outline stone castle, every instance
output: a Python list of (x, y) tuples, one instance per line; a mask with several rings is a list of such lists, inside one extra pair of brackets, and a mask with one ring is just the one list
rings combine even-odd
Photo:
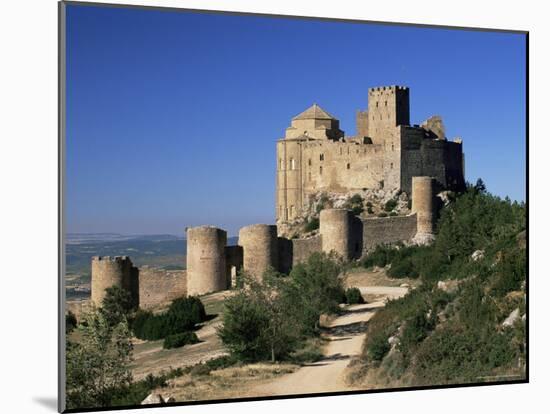
[(338, 121), (316, 105), (294, 118), (283, 139), (277, 141), (277, 224), (293, 218), (308, 202), (308, 195), (320, 190), (336, 192), (367, 188), (398, 188), (411, 194), (412, 204), (410, 215), (360, 218), (342, 207), (320, 210), (318, 233), (308, 237), (291, 239), (280, 236), (277, 225), (255, 224), (240, 228), (237, 246), (228, 246), (226, 230), (210, 226), (187, 228), (186, 271), (168, 271), (147, 267), (135, 268), (128, 257), (93, 257), (92, 263), (91, 302), (100, 306), (107, 287), (119, 286), (130, 291), (135, 302), (142, 308), (153, 308), (185, 295), (201, 295), (234, 287), (237, 273), (243, 271), (259, 280), (268, 268), (287, 274), (295, 264), (305, 261), (314, 252), (334, 253), (345, 261), (358, 259), (379, 244), (400, 242), (425, 243), (433, 237), (438, 205), (436, 194), (443, 189), (460, 189), (464, 184), (462, 143), (446, 141), (442, 124), (438, 118), (432, 118), (420, 126), (409, 126), (409, 92), (407, 88), (394, 86), (369, 89), (369, 109), (357, 114), (358, 137), (346, 137), (340, 129)]
[(277, 140), (276, 223), (284, 223), (300, 216), (303, 209), (310, 205), (312, 196), (320, 192), (345, 193), (367, 189), (398, 189), (410, 194), (413, 176), (432, 176), (440, 189), (459, 190), (464, 187), (464, 160), (461, 140), (447, 141), (441, 117), (434, 116), (420, 125), (410, 125), (409, 88), (400, 86), (388, 86), (368, 89), (368, 110), (358, 111), (356, 117), (357, 136), (346, 136), (340, 128), (339, 121), (316, 104), (292, 119), (290, 127), (286, 129), (285, 137)]

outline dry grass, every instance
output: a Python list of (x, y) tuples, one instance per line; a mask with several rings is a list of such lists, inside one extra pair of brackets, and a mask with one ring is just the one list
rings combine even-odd
[(210, 372), (208, 375), (194, 375), (190, 373), (178, 378), (169, 381), (168, 386), (158, 390), (162, 395), (172, 396), (178, 401), (211, 400), (236, 398), (241, 397), (252, 396), (249, 392), (254, 386), (272, 380), (277, 377), (294, 372), (300, 367), (298, 365), (288, 364), (276, 364), (258, 363), (231, 367)]
[(348, 270), (344, 276), (344, 283), (345, 287), (356, 287), (379, 286), (383, 286), (398, 287), (403, 284), (407, 284), (412, 287), (417, 287), (422, 282), (418, 279), (402, 278), (392, 278), (388, 276), (385, 268), (380, 268), (376, 267), (371, 269), (365, 269), (361, 267)]

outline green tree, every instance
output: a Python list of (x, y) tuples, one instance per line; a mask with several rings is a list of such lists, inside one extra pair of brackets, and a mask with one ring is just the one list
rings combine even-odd
[(102, 301), (102, 305), (100, 311), (108, 322), (110, 326), (115, 326), (127, 319), (131, 313), (135, 308), (132, 297), (129, 291), (117, 286), (112, 286), (105, 290), (106, 294)]
[(112, 327), (104, 312), (93, 311), (83, 316), (83, 322), (78, 327), (81, 338), (78, 342), (67, 342), (66, 367), (67, 408), (76, 408), (109, 407), (112, 403), (112, 399), (116, 389), (131, 386), (132, 378), (129, 365), (132, 360), (133, 347), (130, 338), (130, 333), (125, 320)]
[(223, 342), (238, 359), (252, 361), (269, 359), (273, 362), (286, 357), (294, 350), (299, 338), (299, 333), (296, 328), (295, 319), (292, 314), (292, 308), (286, 300), (286, 296), (282, 294), (286, 281), (277, 272), (269, 271), (264, 274), (262, 282), (244, 275), (245, 287), (235, 296), (227, 300), (224, 312), (224, 323), (218, 333)]
[(290, 281), (284, 287), (283, 297), (287, 304), (293, 308), (293, 319), (299, 321), (303, 335), (312, 335), (318, 331), (320, 315), (326, 313), (334, 313), (339, 311), (338, 304), (345, 301), (345, 292), (341, 281), (338, 277), (341, 271), (341, 266), (334, 257), (321, 253), (313, 253), (306, 262), (295, 265), (290, 274)]

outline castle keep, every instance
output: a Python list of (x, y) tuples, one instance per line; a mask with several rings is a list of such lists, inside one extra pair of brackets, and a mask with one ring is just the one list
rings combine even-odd
[[(425, 243), (433, 239), (438, 204), (436, 194), (442, 190), (461, 190), (464, 186), (464, 165), (461, 140), (447, 141), (441, 119), (434, 116), (421, 125), (409, 125), (409, 89), (398, 86), (368, 89), (368, 110), (357, 112), (357, 135), (349, 138), (340, 130), (339, 121), (315, 104), (292, 120), (284, 138), (277, 141), (276, 225), (264, 224), (249, 225), (240, 229), (237, 245), (227, 246), (227, 231), (211, 226), (187, 228), (186, 270), (172, 272), (147, 267), (135, 268), (128, 257), (93, 257), (92, 262), (92, 303), (100, 306), (108, 286), (119, 286), (130, 291), (135, 302), (143, 308), (159, 306), (183, 295), (201, 295), (234, 287), (237, 273), (244, 270), (249, 276), (260, 279), (268, 268), (287, 274), (297, 263), (305, 261), (314, 251), (335, 254), (345, 261), (358, 259), (380, 244), (400, 242)], [(411, 206), (402, 215), (359, 216), (344, 208), (322, 208), (319, 215), (319, 229), (307, 237), (282, 238), (279, 227), (296, 218), (311, 202), (311, 197), (317, 193), (349, 193), (367, 189), (403, 190), (410, 196)]]
[(339, 121), (316, 104), (293, 118), (283, 137), (277, 141), (276, 218), (279, 224), (295, 219), (311, 202), (311, 197), (318, 192), (345, 193), (367, 189), (398, 189), (410, 194), (412, 190), (412, 177), (417, 176), (429, 176), (434, 178), (439, 189), (459, 190), (464, 187), (464, 165), (461, 139), (448, 142), (440, 116), (431, 117), (421, 125), (410, 125), (409, 88), (400, 86), (388, 86), (368, 89), (368, 109), (356, 112), (356, 136), (346, 136), (340, 128)]

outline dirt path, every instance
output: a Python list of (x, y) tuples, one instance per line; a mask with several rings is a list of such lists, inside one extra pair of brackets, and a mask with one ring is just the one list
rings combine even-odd
[(271, 382), (257, 386), (251, 390), (251, 394), (257, 396), (282, 395), (329, 392), (354, 390), (354, 387), (345, 383), (345, 371), (352, 358), (360, 355), (366, 333), (367, 323), (377, 310), (384, 306), (385, 297), (395, 298), (406, 294), (408, 288), (377, 286), (374, 292), (372, 288), (361, 288), (362, 293), (380, 296), (379, 300), (367, 304), (350, 306), (346, 309), (346, 313), (334, 319), (324, 335), (328, 341), (323, 351), (325, 357), (317, 362), (303, 367), (294, 373), (283, 376)]

